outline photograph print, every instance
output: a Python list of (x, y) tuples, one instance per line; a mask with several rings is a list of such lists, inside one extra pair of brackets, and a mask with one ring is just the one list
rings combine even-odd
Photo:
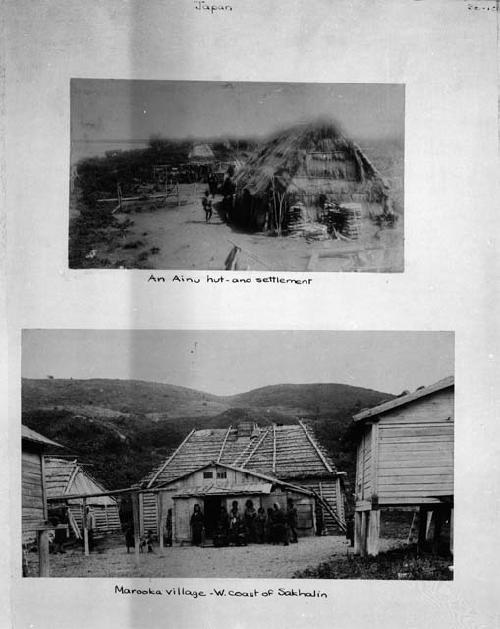
[(404, 266), (404, 133), (405, 92), (403, 84), (342, 84), (72, 79), (71, 84), (71, 144), (69, 222), (69, 267), (76, 268), (208, 270), (299, 271), (403, 272)]
[(454, 460), (454, 334), (441, 332), (24, 330), (22, 354), (22, 428), (21, 433), (22, 515), (22, 572), (24, 577), (265, 578), (452, 580), (453, 576)]

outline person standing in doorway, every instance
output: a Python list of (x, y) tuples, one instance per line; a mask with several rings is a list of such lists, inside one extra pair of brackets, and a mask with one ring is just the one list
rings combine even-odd
[(192, 544), (197, 546), (201, 545), (204, 525), (204, 517), (200, 507), (198, 504), (195, 504), (192, 516), (190, 521), (192, 534)]

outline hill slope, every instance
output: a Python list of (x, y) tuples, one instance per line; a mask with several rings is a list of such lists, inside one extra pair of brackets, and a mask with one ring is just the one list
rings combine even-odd
[(244, 421), (254, 421), (260, 424), (293, 423), (300, 417), (307, 419), (313, 426), (318, 437), (328, 450), (338, 468), (351, 475), (353, 471), (353, 445), (345, 436), (353, 414), (362, 408), (372, 406), (392, 396), (376, 391), (339, 384), (287, 384), (264, 387), (234, 396), (220, 397), (177, 386), (139, 381), (105, 380), (22, 380), (23, 423), (65, 446), (68, 454), (74, 455), (93, 466), (92, 474), (111, 489), (129, 486), (138, 481), (170, 454), (192, 428), (223, 428)]

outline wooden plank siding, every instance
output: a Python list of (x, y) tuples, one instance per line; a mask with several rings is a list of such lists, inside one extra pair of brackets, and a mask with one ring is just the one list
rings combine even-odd
[[(312, 489), (318, 493), (329, 505), (333, 511), (337, 513), (342, 521), (345, 521), (343, 499), (339, 504), (338, 497), (337, 479), (325, 477), (321, 479), (305, 479), (298, 482), (298, 484), (306, 489)], [(326, 532), (330, 534), (339, 534), (340, 530), (336, 522), (325, 508), (323, 511), (323, 521)]]
[(146, 493), (141, 495), (142, 504), (141, 515), (141, 534), (147, 533), (149, 529), (157, 536), (159, 532), (159, 517), (157, 499), (156, 494), (148, 494)]
[(372, 437), (372, 426), (368, 425), (364, 431), (359, 444), (358, 443), (356, 478), (356, 496), (357, 500), (365, 500), (371, 498), (372, 488), (372, 455), (371, 451)]
[(29, 452), (23, 449), (22, 454), (22, 539), (23, 543), (33, 542), (36, 538), (36, 529), (43, 524), (45, 517), (45, 509), (43, 492), (42, 473), (42, 454), (35, 452)]
[[(358, 509), (362, 508), (361, 501), (370, 501), (373, 494), (377, 496), (379, 505), (422, 504), (441, 497), (451, 497), (454, 492), (454, 401), (453, 388), (449, 387), (418, 398), (405, 405), (398, 406), (379, 415), (374, 414), (365, 428), (358, 444), (356, 475), (356, 496)], [(375, 431), (376, 437), (374, 441), (376, 453), (372, 457), (371, 436)]]
[[(90, 498), (86, 501), (90, 507), (95, 517), (96, 528), (97, 532), (103, 534), (121, 531), (121, 521), (120, 521), (118, 505), (93, 505)], [(68, 504), (70, 510), (80, 531), (83, 531), (82, 502), (72, 502)]]

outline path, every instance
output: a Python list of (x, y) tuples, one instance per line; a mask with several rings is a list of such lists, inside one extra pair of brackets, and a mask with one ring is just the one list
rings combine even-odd
[[(124, 544), (116, 545), (123, 539), (119, 535), (115, 541), (115, 545), (100, 552), (94, 552), (88, 557), (84, 557), (80, 549), (69, 550), (65, 555), (50, 555), (50, 575), (54, 577), (136, 577), (159, 578), (291, 578), (296, 571), (315, 566), (334, 556), (344, 556), (347, 552), (346, 539), (342, 536), (332, 536), (301, 538), (298, 543), (287, 546), (255, 545), (244, 547), (211, 548), (185, 547), (164, 548), (162, 554), (157, 546), (153, 554), (140, 554), (138, 567), (136, 567), (134, 553), (127, 554)], [(391, 540), (382, 540), (383, 550), (391, 545)], [(31, 554), (30, 564), (37, 555)]]
[[(215, 210), (210, 222), (206, 224), (201, 202), (204, 186), (200, 185), (181, 185), (180, 198), (181, 204), (172, 201), (165, 207), (115, 215), (120, 220), (134, 221), (124, 241), (111, 240), (97, 251), (98, 257), (109, 261), (110, 265), (120, 265), (126, 268), (193, 270), (223, 270), (225, 260), (233, 245), (237, 244), (243, 250), (241, 270), (274, 271), (306, 271), (312, 251), (328, 252), (354, 248), (379, 247), (382, 258), (375, 263), (396, 270), (402, 270), (402, 220), (396, 230), (385, 230), (381, 232), (367, 218), (363, 220), (362, 239), (350, 243), (337, 241), (307, 242), (305, 238), (278, 238), (263, 234), (244, 233), (222, 222)], [(355, 270), (347, 257), (321, 258), (316, 270), (323, 271)], [(354, 261), (354, 267), (370, 266), (374, 261), (367, 258)], [(218, 195), (216, 202), (221, 201)]]

